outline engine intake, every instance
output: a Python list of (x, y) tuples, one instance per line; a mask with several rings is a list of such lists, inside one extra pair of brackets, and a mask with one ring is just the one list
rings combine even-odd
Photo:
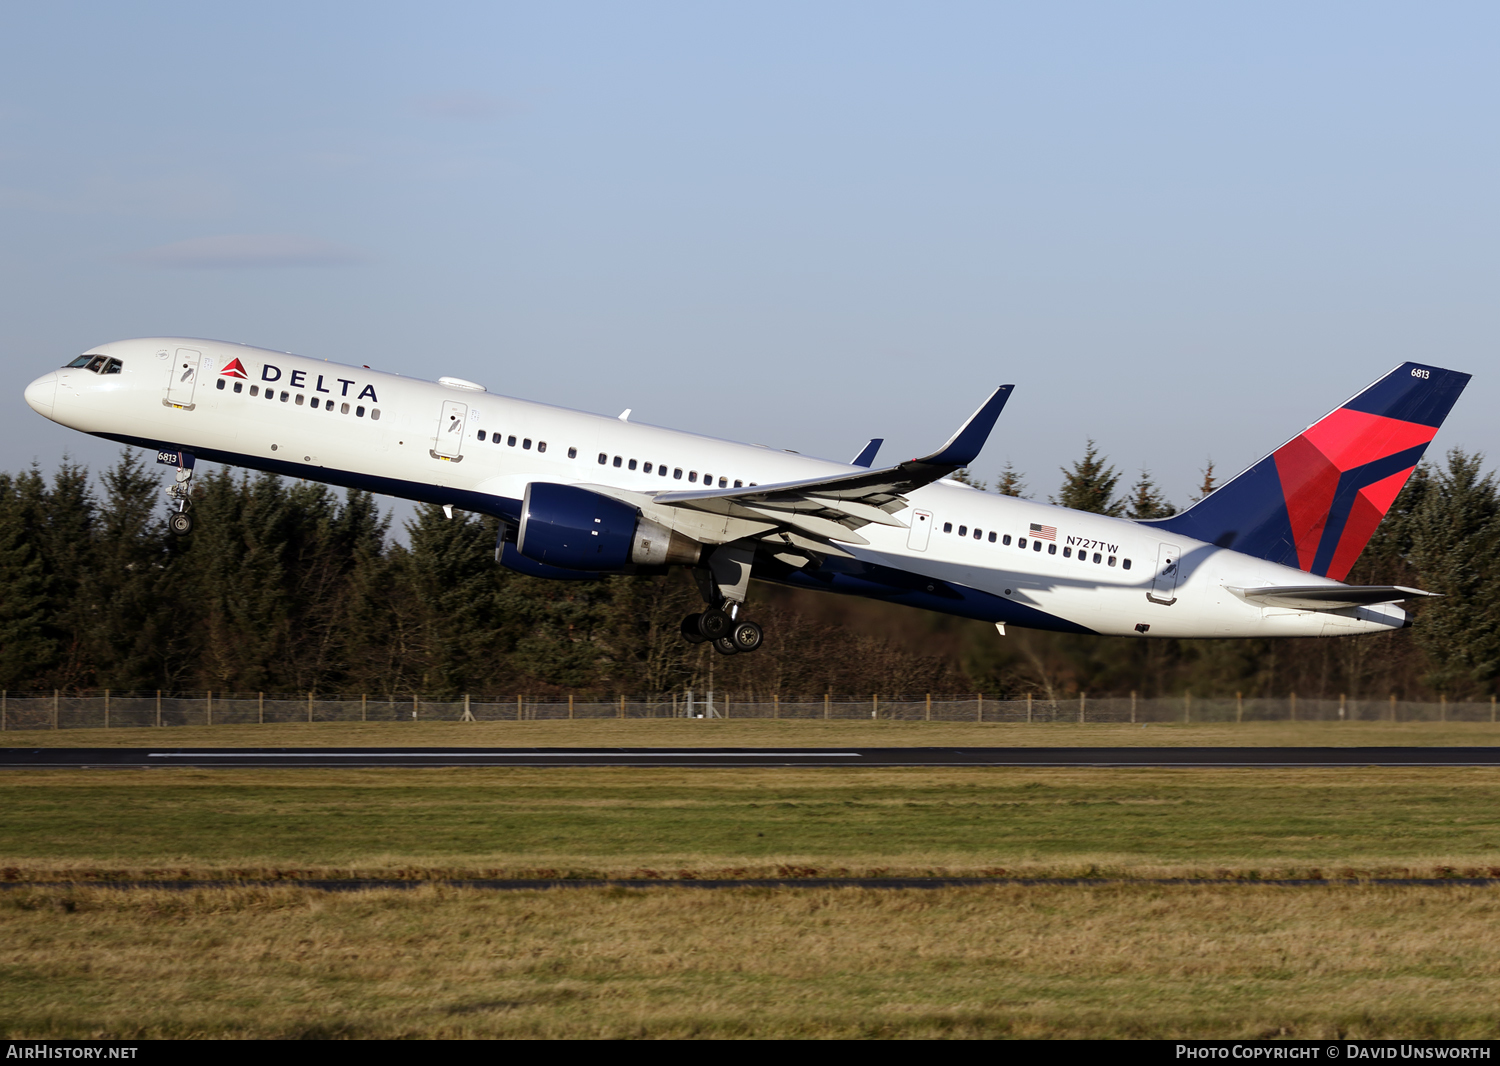
[(573, 570), (602, 571), (621, 570), (630, 565), (697, 564), (703, 545), (641, 516), (639, 509), (613, 498), (577, 486), (535, 482), (527, 484), (516, 548), (522, 555), (537, 562)]

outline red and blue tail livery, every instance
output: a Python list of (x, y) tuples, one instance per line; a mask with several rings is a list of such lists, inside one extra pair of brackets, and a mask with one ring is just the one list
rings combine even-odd
[(1409, 362), (1398, 367), (1182, 514), (1153, 523), (1157, 527), (1334, 580), (1343, 580), (1397, 496), (1469, 380), (1470, 374)]

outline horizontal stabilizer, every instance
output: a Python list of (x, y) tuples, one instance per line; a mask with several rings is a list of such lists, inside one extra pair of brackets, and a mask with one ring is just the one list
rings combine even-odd
[(1365, 586), (1319, 585), (1315, 586), (1282, 586), (1245, 589), (1226, 586), (1229, 591), (1250, 602), (1265, 606), (1301, 610), (1328, 611), (1396, 602), (1412, 598), (1437, 596), (1437, 594), (1400, 586)]

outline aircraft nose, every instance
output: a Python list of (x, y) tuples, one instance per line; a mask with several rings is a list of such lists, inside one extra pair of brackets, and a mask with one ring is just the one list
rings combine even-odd
[(24, 392), (25, 399), (29, 406), (38, 413), (50, 418), (54, 408), (58, 376), (55, 371), (40, 377), (28, 385)]

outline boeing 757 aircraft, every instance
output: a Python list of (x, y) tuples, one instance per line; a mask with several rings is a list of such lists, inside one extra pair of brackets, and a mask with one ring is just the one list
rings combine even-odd
[(1410, 624), (1398, 602), (1429, 594), (1399, 586), (1351, 586), (1341, 583), (1471, 376), (1413, 362), (1399, 366), (1181, 514), (1152, 522), (1118, 519), (984, 492), (948, 478), (975, 460), (1014, 388), (1004, 384), (935, 452), (890, 466), (876, 467), (877, 438), (846, 464), (645, 425), (492, 394), (481, 384), (447, 376), (431, 382), (231, 343), (175, 337), (105, 343), (30, 383), (24, 397), (35, 411), (67, 427), (152, 451), (176, 472), (168, 491), (173, 532), (191, 532), (191, 484), (197, 458), (494, 515), (500, 522), (497, 562), (528, 575), (572, 580), (689, 566), (707, 607), (683, 620), (683, 637), (730, 654), (755, 650), (762, 628), (741, 614), (750, 579), (876, 598), (994, 623), (1068, 632), (1148, 637), (1332, 636), (1385, 631)]

